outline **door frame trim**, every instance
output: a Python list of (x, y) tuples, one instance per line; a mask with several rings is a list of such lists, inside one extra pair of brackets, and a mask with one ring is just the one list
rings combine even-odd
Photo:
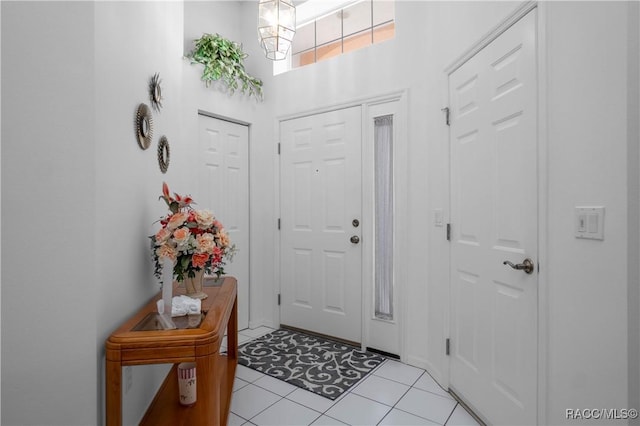
[[(548, 264), (548, 180), (547, 157), (548, 148), (547, 67), (547, 41), (546, 30), (548, 9), (546, 4), (537, 0), (528, 0), (522, 2), (519, 6), (444, 69), (448, 85), (450, 75), (532, 10), (537, 9), (536, 36), (537, 96), (537, 151), (538, 251), (538, 293), (537, 358), (537, 424), (547, 424), (547, 404), (548, 338), (549, 282), (546, 267), (540, 267)], [(448, 309), (449, 315), (444, 336), (450, 335), (451, 311), (451, 304), (449, 300)], [(451, 156), (448, 152), (449, 180), (449, 196), (451, 193)], [(450, 385), (450, 358), (447, 358), (447, 385)], [(449, 271), (452, 260), (449, 252)], [(451, 285), (451, 276), (449, 276), (449, 289)], [(449, 211), (452, 205), (449, 198)], [(449, 131), (449, 141), (451, 136)]]
[[(409, 156), (408, 135), (408, 111), (407, 92), (400, 92), (394, 97), (363, 104), (363, 129), (362, 167), (363, 173), (363, 221), (369, 224), (369, 241), (364, 242), (371, 247), (368, 258), (363, 257), (363, 340), (363, 349), (371, 348), (389, 350), (375, 346), (375, 341), (371, 336), (375, 333), (393, 332), (385, 324), (394, 324), (398, 333), (397, 354), (402, 362), (407, 362), (407, 307), (406, 290), (408, 281), (409, 235), (408, 196), (406, 191), (400, 190), (409, 186), (408, 160)], [(379, 107), (394, 109), (391, 105), (396, 104), (394, 114), (394, 138), (392, 143), (393, 161), (393, 201), (394, 205), (393, 218), (393, 271), (394, 319), (390, 321), (375, 319), (375, 292), (373, 286), (365, 283), (375, 283), (375, 247), (372, 242), (375, 238), (375, 228), (374, 219), (375, 203), (372, 196), (374, 191), (373, 180), (367, 182), (367, 178), (374, 178), (373, 119), (372, 109)]]
[(280, 140), (279, 127), (280, 122), (304, 117), (348, 108), (356, 106), (361, 106), (377, 104), (401, 99), (407, 95), (409, 89), (404, 89), (361, 98), (356, 98), (352, 100), (340, 103), (327, 105), (293, 113), (284, 114), (276, 116), (276, 125), (278, 128), (276, 134), (276, 139)]
[(198, 109), (198, 115), (202, 115), (208, 117), (224, 121), (240, 125), (246, 126), (250, 128), (251, 127), (251, 123), (237, 119), (218, 114), (209, 112), (204, 110)]
[[(281, 217), (281, 191), (280, 187), (281, 179), (281, 160), (278, 151), (278, 144), (281, 139), (280, 126), (281, 122), (353, 107), (361, 106), (361, 133), (363, 142), (368, 133), (366, 120), (368, 112), (370, 106), (395, 101), (399, 101), (399, 113), (402, 117), (402, 125), (406, 127), (400, 130), (399, 139), (402, 138), (407, 152), (404, 160), (408, 165), (408, 144), (406, 139), (408, 120), (408, 104), (409, 88), (382, 93), (376, 95), (353, 99), (345, 102), (317, 107), (297, 112), (277, 115), (274, 120), (274, 148), (275, 186), (274, 208), (277, 213), (276, 219)], [(366, 316), (371, 313), (366, 297), (369, 293), (365, 287), (365, 278), (367, 273), (364, 269), (366, 262), (364, 261), (365, 253), (363, 252), (361, 293), (362, 297), (361, 322), (361, 346), (364, 350), (367, 345), (367, 321), (370, 319)], [(398, 320), (400, 331), (400, 359), (405, 362), (406, 355), (406, 315), (406, 291), (399, 290), (397, 296), (399, 312)], [(277, 231), (277, 239), (278, 249), (274, 255), (276, 266), (274, 292), (273, 296), (276, 322), (275, 327), (280, 327), (280, 307), (276, 302), (281, 290), (281, 233)], [(394, 268), (405, 272), (408, 268), (408, 235), (403, 234), (395, 247), (398, 251)], [(401, 182), (408, 183), (408, 167), (404, 167)], [(371, 239), (372, 235), (367, 236), (363, 233), (363, 237)], [(403, 215), (404, 223), (407, 223), (405, 215)]]
[(492, 42), (514, 24), (532, 10), (538, 6), (538, 0), (527, 0), (520, 4), (511, 14), (506, 17), (487, 33), (483, 36), (475, 43), (466, 50), (448, 66), (444, 70), (445, 74), (450, 75), (470, 59)]

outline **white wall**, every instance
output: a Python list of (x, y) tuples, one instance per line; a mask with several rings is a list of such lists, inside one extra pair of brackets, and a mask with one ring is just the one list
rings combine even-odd
[[(627, 4), (622, 2), (548, 3), (547, 23), (548, 29), (548, 176), (549, 186), (548, 273), (548, 421), (555, 424), (569, 422), (564, 417), (566, 407), (624, 407), (628, 403), (627, 348), (627, 177)], [(606, 207), (605, 241), (578, 240), (573, 237), (573, 208), (578, 205), (602, 205)]]
[[(191, 176), (187, 147), (182, 130), (182, 62), (183, 6), (182, 2), (96, 2), (94, 18), (95, 80), (95, 129), (91, 132), (95, 143), (95, 155), (87, 160), (93, 163), (95, 182), (95, 232), (96, 244), (94, 281), (97, 291), (95, 305), (97, 328), (95, 346), (99, 359), (99, 368), (103, 370), (104, 342), (109, 334), (151, 298), (160, 289), (154, 277), (148, 236), (156, 232), (159, 225), (155, 222), (167, 212), (166, 204), (159, 200), (163, 181), (169, 182), (171, 189), (181, 193), (187, 191)], [(133, 374), (133, 384), (123, 397), (123, 420), (125, 424), (138, 423), (169, 367), (163, 366), (128, 367), (126, 374)], [(133, 123), (138, 104), (143, 102), (150, 106), (148, 88), (149, 79), (157, 72), (160, 76), (164, 106), (159, 113), (153, 112), (153, 142), (147, 150), (140, 149), (136, 140)], [(166, 175), (159, 170), (156, 151), (158, 140), (164, 134), (170, 143), (170, 162)], [(103, 383), (101, 379), (97, 400), (101, 407), (104, 401)]]
[[(1, 187), (2, 177), (1, 156), (2, 147), (1, 140), (2, 119), (1, 106), (2, 102), (1, 89), (1, 83), (0, 85), (0, 189)], [(0, 331), (2, 328), (1, 319), (2, 315), (2, 311), (1, 306), (2, 306), (1, 287), (1, 272), (0, 274)], [(2, 418), (2, 390), (0, 385), (0, 422)], [(1, 249), (2, 234), (0, 225), (0, 271), (2, 270), (1, 263), (2, 258)], [(0, 45), (1, 47), (1, 42), (2, 24), (1, 26), (2, 18), (2, 9), (0, 6)], [(2, 65), (1, 54), (0, 55), (0, 82), (2, 81), (1, 74)], [(2, 201), (0, 196), (0, 222), (1, 224), (2, 211), (1, 207)], [(0, 372), (2, 368), (2, 354), (0, 349)]]
[(93, 30), (94, 4), (84, 2), (54, 4), (47, 2), (2, 2), (2, 124), (2, 315), (2, 424), (86, 425), (96, 423), (97, 359), (95, 353), (97, 288), (94, 265), (96, 250), (95, 220), (96, 182), (94, 171), (95, 137)]
[[(640, 206), (640, 58), (640, 4), (634, 1), (630, 6), (628, 17), (629, 32), (628, 37), (628, 67), (629, 71), (627, 76), (628, 92), (627, 98), (628, 104), (627, 122), (628, 132), (628, 170), (628, 233), (629, 237), (628, 246), (628, 303), (629, 315), (628, 319), (629, 347), (629, 407), (640, 408), (640, 264)], [(630, 424), (640, 424), (640, 418)]]
[[(104, 341), (112, 330), (149, 300), (159, 289), (153, 277), (147, 237), (156, 231), (153, 223), (167, 209), (159, 199), (163, 179), (180, 184), (188, 180), (190, 169), (182, 149), (182, 53), (183, 15), (181, 2), (2, 2), (2, 29), (5, 40), (2, 51), (3, 119), (2, 193), (3, 247), (12, 247), (12, 251), (3, 250), (2, 308), (6, 321), (2, 323), (3, 353), (2, 378), (3, 424), (89, 425), (102, 423), (104, 398)], [(154, 144), (145, 152), (138, 147), (134, 134), (134, 115), (139, 102), (148, 102), (148, 80), (157, 71), (162, 77), (165, 100), (162, 112), (154, 115)], [(124, 397), (124, 423), (137, 423), (167, 367), (133, 367), (133, 387)], [(165, 133), (173, 147), (169, 172), (163, 176), (158, 168), (155, 150), (158, 138)]]

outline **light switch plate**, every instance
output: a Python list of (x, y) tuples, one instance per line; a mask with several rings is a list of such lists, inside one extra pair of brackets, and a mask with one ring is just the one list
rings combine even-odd
[(434, 224), (435, 227), (442, 227), (443, 225), (443, 209), (439, 208), (433, 210), (433, 214)]
[(604, 214), (605, 208), (602, 206), (575, 206), (575, 237), (581, 239), (604, 240)]

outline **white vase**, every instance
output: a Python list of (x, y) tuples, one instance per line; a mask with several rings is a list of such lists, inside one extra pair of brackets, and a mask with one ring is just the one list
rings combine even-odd
[(184, 280), (186, 292), (186, 295), (192, 298), (202, 299), (206, 299), (208, 296), (203, 290), (204, 269), (200, 269), (199, 271), (195, 271), (195, 276), (192, 278), (187, 275)]

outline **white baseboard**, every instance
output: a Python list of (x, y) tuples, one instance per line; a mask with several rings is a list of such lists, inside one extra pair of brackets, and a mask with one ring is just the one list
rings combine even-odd
[(273, 321), (268, 321), (263, 319), (261, 320), (249, 321), (249, 328), (252, 329), (258, 328), (262, 326), (268, 327), (276, 329), (279, 328), (279, 324), (274, 323)]

